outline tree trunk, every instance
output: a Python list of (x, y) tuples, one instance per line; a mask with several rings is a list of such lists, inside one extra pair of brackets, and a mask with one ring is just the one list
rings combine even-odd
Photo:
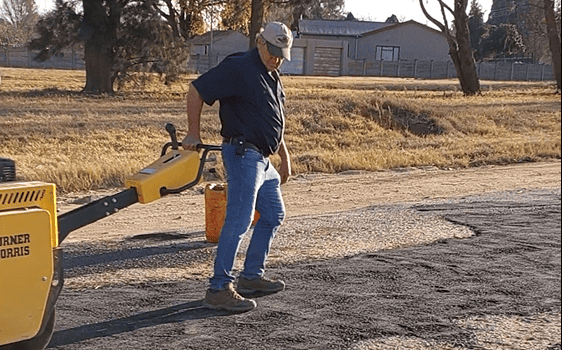
[(82, 92), (91, 93), (103, 93), (114, 94), (112, 74), (113, 68), (113, 49), (118, 33), (119, 21), (121, 17), (121, 8), (116, 0), (100, 1), (102, 0), (83, 0), (84, 16), (83, 26), (81, 30), (85, 42), (85, 53), (84, 57), (86, 73), (86, 84)]
[(552, 64), (554, 76), (556, 80), (557, 84), (558, 91), (562, 90), (561, 83), (561, 40), (558, 27), (555, 19), (554, 2), (553, 0), (544, 0), (544, 6), (545, 16), (547, 27), (547, 31), (549, 42), (550, 49), (552, 54)]
[(263, 22), (265, 10), (265, 0), (252, 0), (251, 22), (250, 25), (250, 48), (255, 48), (256, 44), (255, 40), (257, 35), (260, 31), (263, 25)]
[[(425, 16), (440, 29), (446, 38), (449, 46), (449, 53), (454, 63), (459, 81), (462, 89), (465, 95), (475, 95), (481, 93), (481, 88), (472, 51), (470, 40), (470, 33), (468, 25), (468, 16), (467, 12), (468, 0), (455, 0), (454, 11), (441, 0), (437, 0), (442, 8), (443, 24), (431, 16), (425, 8), (423, 0), (419, 0), (420, 6)], [(454, 37), (448, 27), (445, 11), (449, 11), (454, 17), (456, 32)]]
[(470, 33), (468, 25), (468, 17), (465, 11), (459, 11), (458, 16), (455, 16), (456, 38), (457, 39), (459, 68), (458, 72), (460, 72), (459, 77), (460, 82), (463, 92), (467, 95), (473, 95), (481, 93), (481, 88), (470, 41)]
[(102, 46), (101, 47), (88, 41), (85, 46), (85, 54), (84, 58), (85, 62), (86, 78), (86, 84), (82, 92), (91, 93), (104, 93), (113, 94), (112, 63), (112, 58), (110, 48)]

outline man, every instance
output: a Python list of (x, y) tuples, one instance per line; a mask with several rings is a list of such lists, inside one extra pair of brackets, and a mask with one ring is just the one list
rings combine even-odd
[[(256, 302), (243, 296), (270, 294), (284, 290), (285, 283), (264, 278), (265, 263), (274, 237), (285, 217), (285, 209), (281, 193), (280, 185), (286, 182), (291, 174), (290, 158), (283, 138), (285, 122), (284, 112), (285, 94), (277, 71), (284, 59), (290, 60), (292, 37), (290, 30), (282, 23), (274, 22), (267, 25), (256, 38), (257, 47), (250, 51), (229, 56), (217, 66), (193, 81), (187, 96), (188, 134), (182, 142), (183, 148), (193, 150), (200, 142), (200, 119), (203, 103), (212, 105), (216, 100), (220, 101), (221, 134), (223, 138), (223, 160), (227, 175), (228, 186), (226, 215), (218, 246), (213, 274), (203, 305), (209, 308), (233, 311), (249, 311), (256, 307)], [(254, 228), (243, 269), (239, 277), (236, 291), (233, 285), (235, 278), (232, 273), (234, 262), (241, 240), (250, 227), (255, 208), (259, 211), (260, 217)], [(271, 164), (268, 157), (277, 152), (282, 160), (278, 172)]]

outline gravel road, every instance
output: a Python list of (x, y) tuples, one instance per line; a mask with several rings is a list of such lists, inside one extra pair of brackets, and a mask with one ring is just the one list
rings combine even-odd
[[(257, 299), (259, 308), (249, 313), (233, 314), (208, 310), (200, 306), (216, 245), (204, 242), (202, 231), (185, 232), (171, 231), (127, 236), (118, 241), (78, 242), (66, 244), (65, 273), (68, 281), (57, 306), (58, 318), (55, 333), (49, 348), (56, 349), (326, 349), (560, 349), (560, 188), (537, 190), (505, 191), (461, 198), (405, 204), (374, 206), (322, 215), (301, 216), (289, 219), (280, 231), (268, 273), (284, 279), (288, 286), (285, 292)], [(434, 240), (446, 230), (450, 238)]]

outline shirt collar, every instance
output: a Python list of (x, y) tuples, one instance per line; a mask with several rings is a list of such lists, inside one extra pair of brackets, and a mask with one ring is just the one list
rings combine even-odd
[(262, 69), (266, 71), (267, 71), (267, 69), (263, 63), (259, 54), (257, 47), (255, 47), (250, 51), (250, 55), (255, 64)]
[(250, 54), (256, 65), (262, 69), (264, 73), (265, 72), (269, 74), (275, 79), (276, 75), (278, 78), (278, 70), (271, 72), (268, 71), (267, 68), (261, 59), (257, 46), (250, 51)]

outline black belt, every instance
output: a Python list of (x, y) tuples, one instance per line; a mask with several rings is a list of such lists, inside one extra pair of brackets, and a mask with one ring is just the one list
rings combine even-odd
[(246, 148), (254, 150), (267, 157), (263, 151), (256, 145), (250, 142), (249, 142), (237, 137), (228, 138), (224, 137), (223, 140), (223, 144), (227, 144), (237, 146), (242, 146)]

